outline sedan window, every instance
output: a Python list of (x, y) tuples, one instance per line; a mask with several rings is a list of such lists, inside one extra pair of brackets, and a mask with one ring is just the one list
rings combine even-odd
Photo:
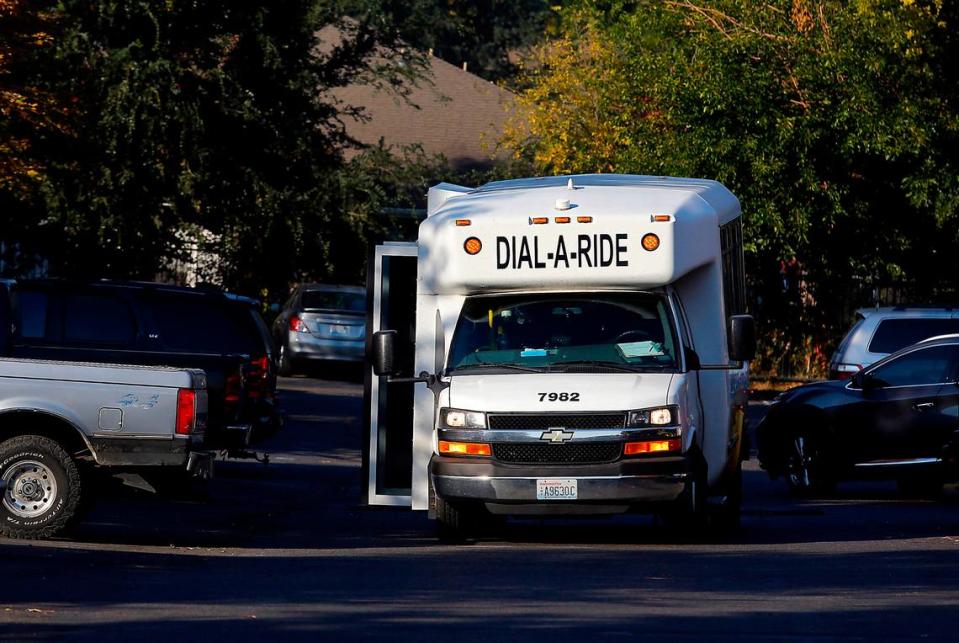
[(959, 347), (955, 346), (937, 346), (913, 351), (883, 364), (868, 374), (880, 386), (886, 387), (899, 386), (910, 386), (946, 383), (952, 375)]

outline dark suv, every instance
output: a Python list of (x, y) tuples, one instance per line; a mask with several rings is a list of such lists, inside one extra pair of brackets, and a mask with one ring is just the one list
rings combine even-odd
[(82, 283), (47, 280), (3, 281), (0, 299), (0, 354), (13, 357), (121, 364), (163, 365), (204, 369), (208, 378), (209, 412), (206, 442), (211, 449), (241, 449), (260, 436), (270, 433), (277, 425), (275, 409), (275, 377), (271, 339), (254, 300), (225, 293), (150, 283), (105, 281)]

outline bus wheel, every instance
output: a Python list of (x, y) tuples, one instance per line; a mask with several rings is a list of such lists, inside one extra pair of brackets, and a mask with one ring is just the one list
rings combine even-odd
[(482, 524), (482, 517), (478, 508), (450, 503), (437, 496), (435, 500), (436, 528), (438, 538), (441, 542), (455, 544), (466, 542), (472, 536), (477, 534)]
[(709, 524), (709, 513), (707, 503), (707, 479), (705, 462), (699, 457), (694, 457), (694, 463), (682, 493), (673, 506), (661, 516), (668, 529), (677, 531), (679, 536), (692, 539), (701, 538), (708, 532)]
[(713, 530), (724, 535), (730, 534), (738, 530), (741, 522), (742, 495), (742, 462), (740, 461), (732, 472), (727, 474), (726, 479), (722, 487), (724, 494), (723, 503), (713, 508), (713, 513), (711, 517), (711, 526)]

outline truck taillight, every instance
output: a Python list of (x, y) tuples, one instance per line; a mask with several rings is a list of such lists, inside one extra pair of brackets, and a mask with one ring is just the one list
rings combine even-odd
[(196, 391), (189, 389), (179, 389), (177, 396), (177, 408), (175, 428), (176, 435), (190, 435), (195, 427), (196, 421)]
[(247, 385), (246, 389), (248, 397), (253, 398), (258, 398), (268, 394), (268, 380), (270, 365), (270, 358), (265, 355), (259, 358), (251, 360), (247, 366), (245, 379)]

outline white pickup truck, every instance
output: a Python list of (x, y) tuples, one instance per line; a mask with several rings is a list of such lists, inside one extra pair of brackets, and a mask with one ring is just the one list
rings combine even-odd
[(213, 454), (201, 450), (207, 414), (206, 376), (203, 371), (177, 368), (109, 365), (34, 360), (0, 359), (0, 534), (17, 538), (47, 538), (61, 531), (75, 519), (84, 487), (82, 471), (88, 465), (119, 468), (168, 467), (208, 478), (212, 473)]

